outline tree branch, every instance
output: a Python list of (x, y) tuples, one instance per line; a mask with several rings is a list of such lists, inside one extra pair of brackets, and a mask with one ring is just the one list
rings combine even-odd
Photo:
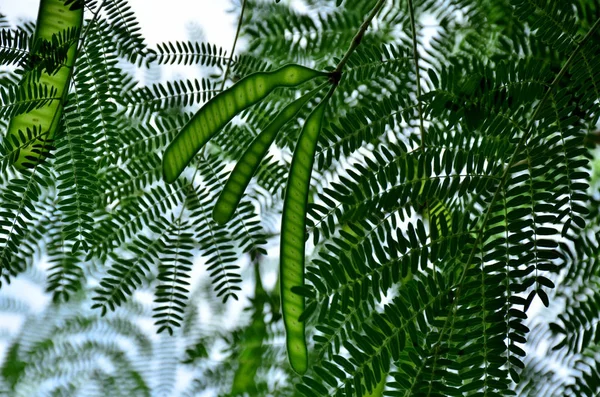
[(244, 13), (246, 6), (246, 0), (243, 0), (241, 13), (240, 16), (231, 52), (227, 65), (222, 83), (221, 90), (222, 91), (224, 90), (226, 81), (229, 73), (232, 60), (234, 56), (234, 53), (238, 39), (242, 24)]
[(414, 11), (413, 0), (408, 0), (409, 11), (412, 31), (413, 57), (415, 65), (416, 80), (417, 96), (417, 105), (418, 109), (420, 126), (421, 146), (423, 149), (424, 143), (425, 134), (422, 107), (422, 104), (420, 99), (422, 94), (421, 90), (420, 79), (419, 56), (417, 45), (417, 37), (416, 26), (414, 16)]
[(353, 39), (349, 48), (342, 59), (338, 64), (334, 72), (331, 74), (333, 82), (337, 85), (341, 77), (343, 69), (349, 58), (356, 49), (360, 44), (365, 33), (369, 26), (371, 22), (384, 5), (386, 0), (379, 0), (365, 21), (364, 21), (359, 30)]

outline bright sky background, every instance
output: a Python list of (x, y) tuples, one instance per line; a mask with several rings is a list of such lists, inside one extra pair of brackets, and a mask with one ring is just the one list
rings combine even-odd
[[(233, 0), (128, 0), (141, 26), (146, 42), (152, 48), (159, 42), (172, 41), (185, 41), (190, 40), (190, 31), (202, 28), (203, 40), (224, 48), (229, 52), (232, 45), (239, 16), (239, 10), (234, 10)], [(0, 13), (7, 15), (14, 24), (20, 19), (36, 20), (39, 0), (0, 0)], [(184, 67), (172, 66), (163, 70), (162, 80), (177, 77), (195, 78), (199, 77), (198, 69), (190, 66)]]
[[(192, 24), (202, 26), (207, 41), (225, 47), (231, 47), (235, 33), (234, 26), (237, 22), (237, 15), (226, 12), (234, 7), (230, 0), (128, 0), (135, 12), (149, 45), (153, 45), (158, 42), (172, 40), (188, 40), (186, 28)], [(19, 18), (36, 19), (39, 0), (0, 0), (0, 12), (8, 16), (11, 20), (15, 21)]]

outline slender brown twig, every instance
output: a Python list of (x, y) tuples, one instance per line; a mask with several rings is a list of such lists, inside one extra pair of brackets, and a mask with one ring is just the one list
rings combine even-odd
[(422, 149), (424, 145), (425, 134), (423, 116), (421, 98), (420, 100), (422, 94), (421, 89), (420, 79), (419, 56), (417, 44), (417, 38), (416, 25), (414, 17), (414, 9), (412, 0), (408, 0), (409, 11), (412, 31), (413, 58), (415, 65), (416, 80), (417, 98), (417, 105), (419, 116), (420, 127), (421, 145)]
[(242, 24), (243, 20), (244, 13), (246, 6), (246, 0), (243, 0), (242, 7), (235, 36), (231, 52), (226, 68), (224, 76), (221, 87), (221, 91), (223, 91), (229, 74), (230, 68), (234, 55), (235, 50)]
[(365, 33), (369, 26), (371, 22), (384, 5), (386, 0), (379, 0), (365, 21), (364, 21), (359, 30), (353, 39), (349, 48), (342, 59), (338, 64), (335, 70), (331, 75), (335, 83), (339, 82), (343, 69), (347, 62), (349, 58), (360, 44)]

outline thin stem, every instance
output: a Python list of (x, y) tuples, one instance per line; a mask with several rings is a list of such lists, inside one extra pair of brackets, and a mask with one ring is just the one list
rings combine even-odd
[(231, 52), (227, 65), (224, 77), (222, 83), (221, 87), (221, 91), (224, 90), (227, 79), (234, 54), (239, 35), (241, 28), (243, 20), (244, 13), (246, 6), (246, 0), (243, 0), (241, 13), (239, 19), (237, 28)]
[(86, 25), (85, 29), (81, 34), (80, 38), (80, 42), (77, 47), (75, 53), (74, 59), (76, 60), (78, 57), (80, 51), (84, 44), (90, 29), (92, 25), (96, 22), (99, 15), (100, 10), (104, 7), (106, 0), (104, 0), (97, 8), (94, 13), (90, 22)]
[(420, 100), (422, 94), (421, 89), (420, 79), (419, 56), (417, 45), (417, 37), (416, 26), (414, 16), (414, 11), (413, 0), (408, 0), (409, 11), (412, 31), (413, 57), (415, 65), (416, 80), (417, 96), (417, 101), (420, 125), (421, 147), (424, 148), (424, 144), (425, 134), (423, 116), (421, 98)]
[[(419, 120), (420, 134), (420, 149), (425, 150), (425, 134), (423, 114), (421, 99), (422, 93), (420, 79), (419, 54), (417, 43), (417, 32), (415, 20), (413, 0), (408, 0), (408, 5), (411, 25), (412, 33), (412, 38), (413, 56), (416, 78), (417, 100), (417, 108)], [(431, 213), (429, 204), (427, 204), (424, 209), (424, 213), (431, 223)], [(433, 265), (434, 273), (436, 270), (436, 265), (434, 261)]]
[(364, 21), (359, 30), (353, 39), (349, 48), (342, 59), (337, 66), (335, 70), (332, 75), (340, 77), (344, 67), (347, 62), (349, 58), (359, 45), (361, 42), (363, 37), (371, 22), (384, 5), (386, 0), (379, 0), (366, 20)]

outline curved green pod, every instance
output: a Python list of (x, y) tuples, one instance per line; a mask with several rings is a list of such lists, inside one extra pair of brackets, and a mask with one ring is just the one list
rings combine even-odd
[(275, 89), (281, 87), (293, 87), (320, 76), (327, 76), (327, 72), (321, 72), (296, 64), (289, 64), (271, 72), (258, 72), (247, 76), (226, 90), (220, 93), (207, 102), (187, 123), (168, 146), (163, 156), (163, 179), (168, 183), (174, 182), (199, 150), (218, 132), (239, 113), (268, 96)]
[(214, 208), (213, 215), (214, 220), (219, 224), (223, 224), (230, 221), (250, 181), (275, 138), (281, 128), (291, 120), (301, 109), (323, 86), (323, 84), (317, 88), (307, 93), (294, 101), (283, 109), (271, 123), (256, 137), (237, 163), (220, 195)]
[(280, 248), (280, 280), (282, 311), (286, 333), (286, 343), (289, 360), (292, 367), (297, 373), (302, 374), (306, 372), (308, 365), (308, 351), (305, 338), (305, 324), (298, 319), (305, 309), (304, 297), (292, 291), (293, 287), (300, 287), (304, 285), (305, 240), (306, 214), (310, 181), (318, 139), (326, 106), (335, 88), (334, 85), (327, 95), (308, 117), (298, 140), (293, 156), (287, 183), (283, 207)]
[[(34, 37), (34, 43), (40, 44), (44, 41), (51, 42), (57, 35), (71, 31), (76, 32), (73, 42), (69, 48), (64, 63), (50, 74), (43, 70), (38, 79), (31, 74), (35, 72), (26, 73), (20, 83), (22, 87), (27, 87), (31, 82), (56, 89), (56, 99), (49, 102), (45, 105), (22, 114), (17, 115), (10, 120), (6, 136), (16, 137), (22, 147), (14, 154), (13, 163), (17, 168), (32, 167), (44, 160), (48, 153), (48, 142), (54, 138), (63, 110), (63, 105), (68, 89), (77, 52), (77, 46), (83, 20), (83, 6), (80, 1), (50, 0), (40, 0), (40, 4)], [(46, 54), (34, 50), (31, 56), (43, 58)], [(37, 137), (32, 140), (27, 136), (27, 130), (36, 132)]]

